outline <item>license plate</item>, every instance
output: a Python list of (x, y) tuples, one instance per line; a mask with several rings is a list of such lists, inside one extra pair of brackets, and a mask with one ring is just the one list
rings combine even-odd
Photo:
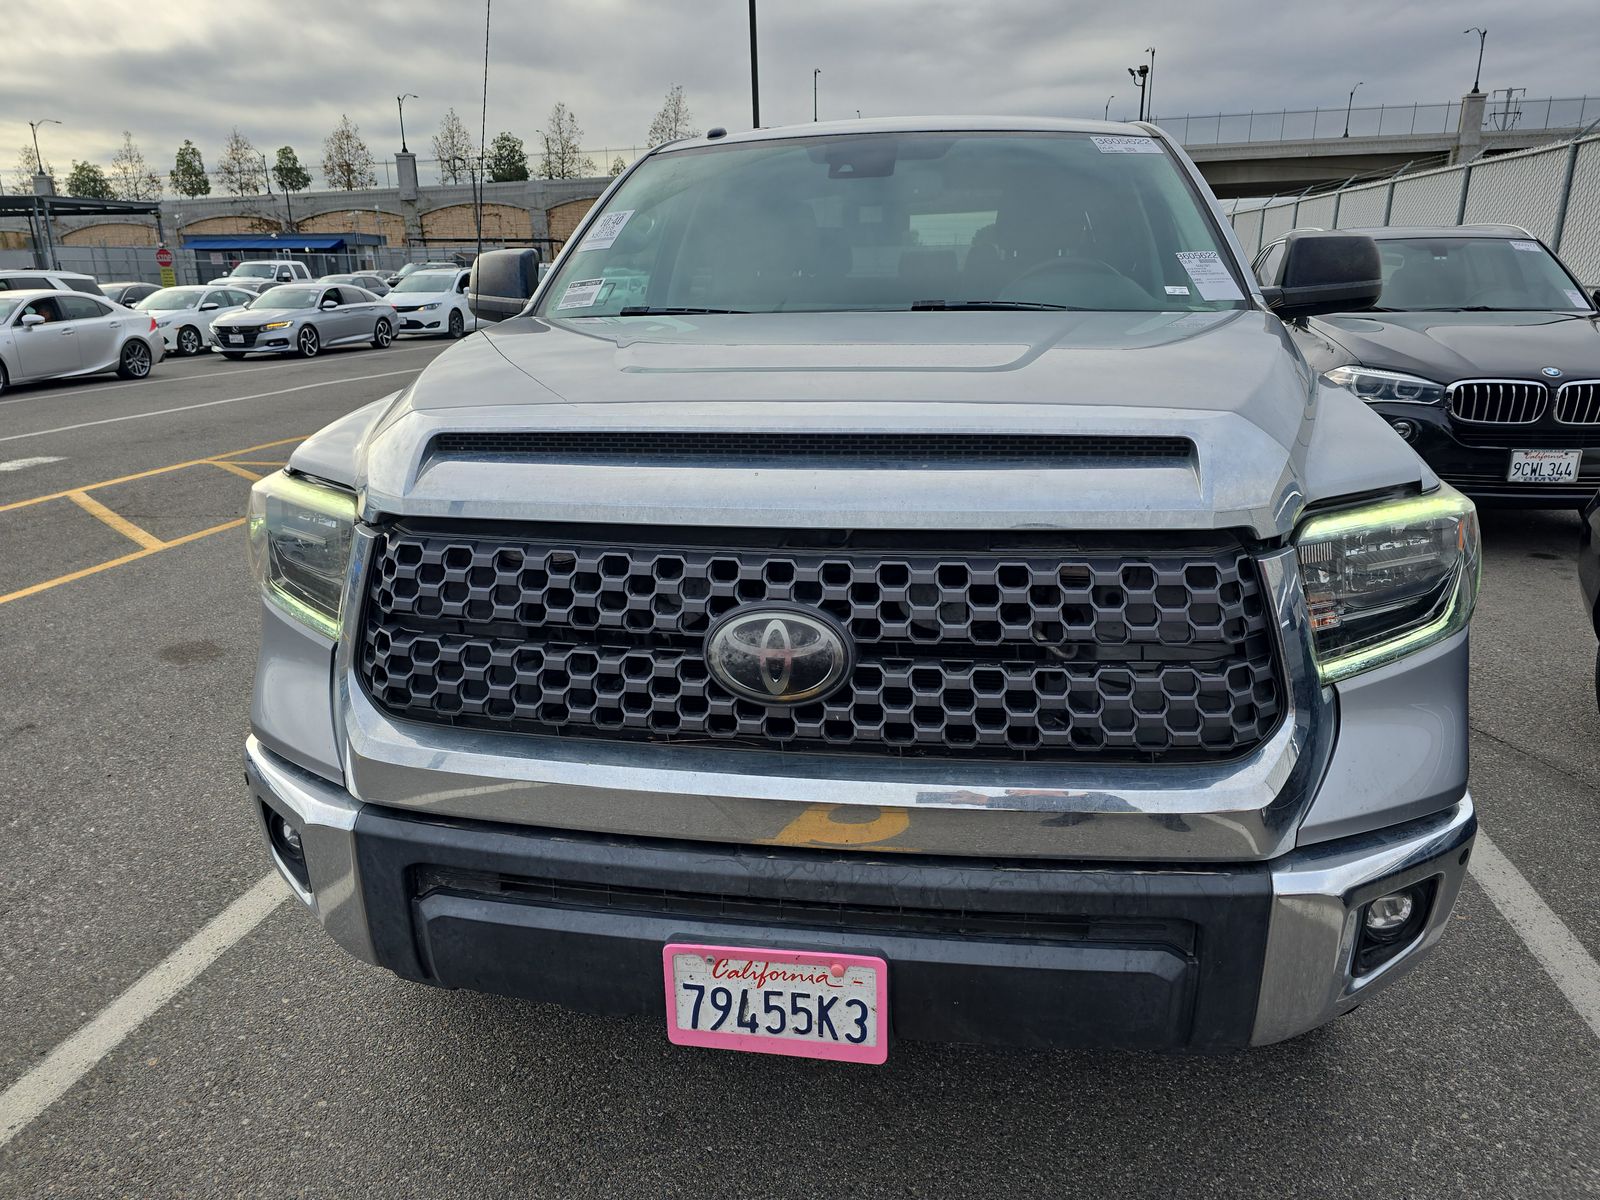
[(229, 335), (226, 341), (230, 344), (242, 344), (244, 339), (242, 335)]
[(668, 1036), (673, 1043), (779, 1055), (879, 1064), (886, 1060), (887, 966), (882, 958), (848, 954), (692, 944), (668, 944), (663, 950)]
[(1577, 481), (1583, 454), (1582, 450), (1512, 450), (1507, 477), (1508, 482), (1542, 484), (1569, 484)]

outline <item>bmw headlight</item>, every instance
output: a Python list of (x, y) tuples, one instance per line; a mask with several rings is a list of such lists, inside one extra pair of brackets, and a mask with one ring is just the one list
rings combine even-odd
[(1304, 522), (1295, 539), (1320, 677), (1327, 684), (1369, 670), (1451, 637), (1467, 627), (1477, 595), (1481, 566), (1479, 535), (1474, 504), (1446, 484), (1425, 496), (1393, 500), (1313, 517)]
[(1445, 395), (1445, 385), (1404, 373), (1350, 366), (1342, 366), (1324, 373), (1322, 378), (1328, 382), (1347, 389), (1363, 400), (1370, 402), (1437, 404), (1443, 402)]
[(309, 482), (281, 471), (257, 481), (251, 491), (247, 523), (251, 571), (266, 600), (317, 632), (336, 639), (339, 634), (342, 592), (352, 550), (356, 503), (352, 493)]
[(286, 320), (266, 323), (261, 326), (262, 330), (276, 330), (290, 327), (294, 321)]

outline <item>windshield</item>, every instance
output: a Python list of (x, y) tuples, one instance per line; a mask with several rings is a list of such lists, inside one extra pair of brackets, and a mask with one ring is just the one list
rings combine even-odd
[(0, 291), (0, 324), (7, 320), (21, 302), (20, 297), (8, 297)]
[(170, 288), (160, 290), (133, 305), (136, 309), (146, 311), (169, 311), (196, 307), (205, 289), (197, 288)]
[(701, 147), (651, 156), (623, 183), (544, 292), (541, 311), (566, 318), (678, 311), (741, 312), (1022, 308), (1185, 312), (1237, 308), (1244, 302), (1233, 262), (1198, 195), (1157, 140), (1072, 134), (917, 133), (847, 135)]
[(274, 278), (276, 274), (275, 264), (263, 262), (261, 263), (244, 263), (234, 268), (231, 274), (236, 277), (261, 278)]
[(419, 271), (404, 278), (391, 290), (395, 292), (447, 292), (452, 290), (455, 284), (456, 277), (454, 273), (431, 271)]
[(1474, 310), (1513, 311), (1591, 310), (1591, 305), (1580, 287), (1537, 240), (1492, 237), (1444, 238), (1383, 239), (1378, 242), (1382, 262), (1383, 288), (1377, 308), (1389, 311), (1451, 311)]
[(255, 309), (299, 309), (316, 307), (321, 288), (313, 287), (284, 285), (265, 289), (251, 306)]

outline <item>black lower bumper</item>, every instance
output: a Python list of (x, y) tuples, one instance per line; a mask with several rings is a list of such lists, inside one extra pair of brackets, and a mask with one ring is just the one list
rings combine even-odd
[(1198, 869), (1046, 866), (616, 839), (428, 819), (366, 807), (355, 822), (355, 857), (376, 958), (402, 976), (433, 984), (499, 993), (594, 1012), (643, 1014), (665, 1022), (661, 948), (674, 941), (877, 954), (889, 962), (889, 1029), (895, 1038), (1043, 1047), (1212, 1048), (1249, 1044), (1266, 945), (1272, 886), (1265, 868)]

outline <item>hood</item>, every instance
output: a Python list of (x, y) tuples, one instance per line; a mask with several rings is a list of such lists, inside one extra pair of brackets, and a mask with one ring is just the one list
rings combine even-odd
[[(228, 314), (230, 324), (243, 327), (262, 324), (269, 322), (304, 318), (315, 314), (318, 310), (312, 309), (240, 308)], [(219, 310), (219, 314), (227, 310)]]
[[(1268, 537), (1285, 532), (1305, 503), (1331, 484), (1339, 494), (1417, 484), (1425, 478), (1418, 458), (1348, 391), (1317, 386), (1279, 319), (1255, 309), (1216, 313), (826, 313), (509, 320), (464, 341), (428, 366), (369, 438), (359, 475), (367, 512), (671, 524), (740, 523), (946, 528), (1096, 528), (1249, 527)], [(554, 430), (717, 431), (1032, 434), (1188, 439), (1193, 455), (1142, 462), (1071, 460), (1058, 467), (872, 469), (809, 465), (687, 468), (643, 463), (574, 464), (433, 453), (433, 436), (443, 431), (512, 432)], [(1340, 468), (1331, 474), (1319, 464), (1318, 414), (1330, 405), (1340, 413)], [(1368, 437), (1374, 445), (1349, 455), (1351, 437)]]
[(1414, 374), (1445, 384), (1463, 379), (1484, 378), (1540, 380), (1543, 367), (1555, 367), (1566, 380), (1600, 378), (1600, 330), (1592, 314), (1573, 312), (1411, 312), (1329, 317), (1314, 321), (1316, 328), (1352, 354), (1362, 365)]
[(431, 292), (405, 292), (392, 290), (381, 298), (395, 305), (411, 306), (432, 303), (437, 303), (449, 301), (458, 294), (451, 291)]

